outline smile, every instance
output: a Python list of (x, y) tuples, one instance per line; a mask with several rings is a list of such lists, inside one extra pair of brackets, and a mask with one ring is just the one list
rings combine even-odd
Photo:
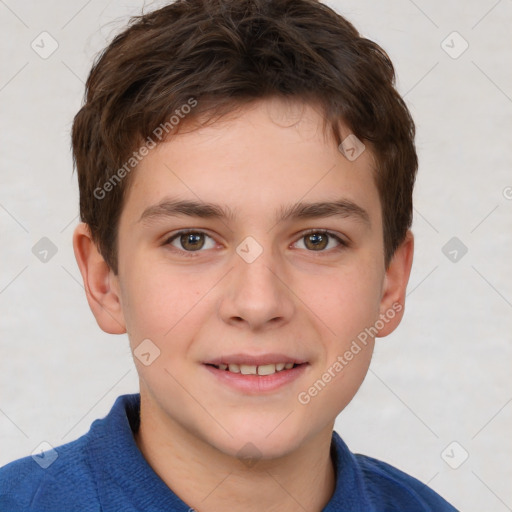
[(291, 363), (272, 363), (268, 364), (260, 365), (232, 364), (226, 365), (228, 364), (211, 365), (221, 370), (237, 374), (239, 373), (245, 375), (256, 375), (265, 376), (274, 374), (282, 371), (291, 369), (298, 365)]
[(273, 392), (292, 384), (295, 380), (300, 378), (307, 370), (310, 365), (308, 362), (293, 362), (289, 360), (285, 362), (272, 363), (267, 361), (257, 361), (261, 364), (246, 364), (249, 362), (253, 363), (256, 361), (249, 361), (245, 360), (245, 364), (241, 361), (236, 363), (215, 361), (215, 362), (204, 363), (203, 367), (208, 370), (218, 383), (246, 395), (258, 395)]

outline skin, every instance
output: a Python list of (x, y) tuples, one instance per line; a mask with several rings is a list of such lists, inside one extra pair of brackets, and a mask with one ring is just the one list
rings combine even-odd
[[(146, 338), (157, 346), (161, 354), (147, 367), (134, 357), (140, 380), (141, 428), (134, 438), (148, 462), (167, 485), (189, 505), (203, 512), (223, 510), (240, 511), (319, 511), (329, 502), (336, 484), (329, 450), (335, 418), (352, 399), (368, 371), (374, 344), (374, 338), (305, 406), (297, 400), (350, 346), (353, 340), (397, 303), (403, 305), (413, 256), (413, 239), (410, 231), (387, 268), (384, 263), (381, 206), (373, 174), (373, 159), (369, 147), (353, 162), (344, 157), (331, 137), (322, 132), (322, 116), (312, 106), (266, 100), (253, 103), (209, 126), (183, 132), (149, 152), (136, 169), (120, 219), (118, 245), (119, 274), (113, 274), (96, 248), (85, 223), (76, 227), (73, 245), (90, 306), (101, 329), (112, 334), (128, 332), (132, 351)], [(309, 361), (301, 377), (272, 392), (247, 394), (224, 385), (202, 363), (232, 353), (262, 354), (270, 352), (288, 354)], [(367, 212), (369, 223), (354, 215), (275, 221), (275, 211), (297, 202), (333, 201), (341, 198), (352, 201)], [(223, 219), (197, 218), (183, 215), (140, 218), (145, 210), (169, 197), (215, 203), (231, 209), (235, 217)], [(180, 237), (166, 243), (179, 229), (198, 229), (205, 233), (203, 248), (196, 252), (180, 244)], [(327, 229), (349, 244), (345, 247), (331, 237), (326, 248), (308, 244), (304, 230)], [(250, 235), (264, 250), (256, 260), (249, 264), (235, 252), (238, 245)], [(377, 337), (386, 336), (399, 325), (403, 308), (379, 330)], [(256, 458), (250, 466), (236, 455), (250, 442)]]

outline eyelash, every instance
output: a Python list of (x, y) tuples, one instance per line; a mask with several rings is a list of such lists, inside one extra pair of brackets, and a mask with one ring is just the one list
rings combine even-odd
[[(313, 250), (307, 251), (313, 253), (325, 253), (333, 251), (342, 250), (349, 247), (349, 243), (338, 236), (334, 233), (325, 229), (311, 229), (301, 233), (300, 237), (296, 240), (298, 241), (311, 234), (317, 234), (328, 235), (329, 238), (334, 238), (340, 245), (336, 248), (328, 250), (313, 251)], [(203, 234), (213, 239), (208, 233), (199, 229), (186, 229), (175, 233), (171, 237), (167, 238), (163, 245), (170, 246), (173, 241), (183, 235), (192, 233), (197, 234)], [(183, 254), (187, 257), (197, 257), (199, 253), (204, 252), (203, 250), (193, 251), (188, 251), (171, 246), (173, 250)]]

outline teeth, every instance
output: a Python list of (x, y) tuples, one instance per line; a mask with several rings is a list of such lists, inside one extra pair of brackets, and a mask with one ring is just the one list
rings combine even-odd
[(257, 366), (253, 365), (240, 365), (240, 372), (245, 375), (256, 375), (257, 373)]
[(270, 375), (275, 373), (276, 371), (276, 365), (272, 364), (268, 364), (266, 365), (262, 365), (257, 367), (257, 371), (258, 375)]
[(233, 373), (240, 373), (246, 375), (261, 375), (261, 376), (274, 374), (274, 373), (293, 368), (294, 363), (277, 363), (275, 364), (269, 364), (257, 366), (256, 365), (220, 364), (216, 366), (221, 370), (227, 370)]

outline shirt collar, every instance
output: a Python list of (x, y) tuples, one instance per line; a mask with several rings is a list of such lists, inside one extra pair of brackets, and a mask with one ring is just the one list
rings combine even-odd
[[(109, 414), (104, 418), (94, 422), (88, 435), (90, 439), (88, 449), (92, 470), (95, 476), (101, 507), (105, 512), (119, 510), (129, 511), (142, 510), (171, 510), (177, 512), (190, 512), (190, 507), (175, 494), (152, 469), (143, 456), (136, 444), (133, 434), (138, 430), (140, 422), (140, 394), (132, 394), (119, 396)], [(363, 485), (364, 480), (355, 458), (336, 431), (332, 431), (331, 452), (336, 478), (335, 492), (322, 512), (338, 512), (343, 509), (353, 512), (370, 512), (374, 507), (367, 500)]]

